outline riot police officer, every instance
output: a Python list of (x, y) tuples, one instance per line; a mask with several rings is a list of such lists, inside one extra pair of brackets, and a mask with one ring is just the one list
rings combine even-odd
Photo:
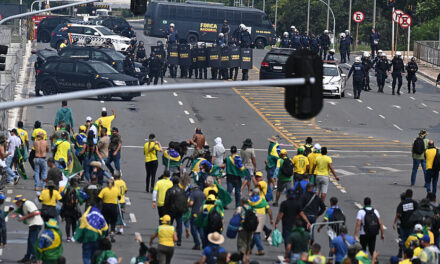
[(318, 54), (319, 50), (319, 42), (318, 38), (316, 38), (314, 34), (311, 34), (311, 36), (309, 40), (310, 48), (310, 50), (314, 52), (316, 54)]
[(241, 31), (239, 37), (239, 44), (241, 48), (249, 48), (252, 42), (252, 39), (250, 34), (246, 26), (244, 24), (241, 29)]
[(299, 35), (299, 31), (296, 30), (294, 35), (292, 36), (291, 43), (292, 48), (297, 49), (295, 50), (300, 50), (301, 48), (301, 36)]
[(239, 44), (239, 37), (242, 25), (243, 26), (245, 25), (241, 24), (233, 31), (231, 40), (233, 40), (231, 41), (237, 45)]
[(401, 56), (401, 52), (397, 51), (394, 58), (392, 59), (391, 64), (392, 69), (393, 69), (391, 74), (393, 79), (392, 84), (392, 92), (393, 96), (395, 93), (396, 79), (398, 83), (398, 85), (397, 94), (400, 95), (400, 91), (402, 84), (402, 73), (405, 73), (403, 60), (402, 60)]
[(223, 33), (219, 33), (216, 41), (216, 45), (220, 47), (221, 46), (227, 43), (225, 43), (224, 35)]
[(345, 44), (346, 48), (346, 55), (349, 62), (350, 60), (350, 52), (351, 44), (353, 43), (353, 39), (350, 34), (349, 30), (345, 30), (345, 33), (346, 37), (345, 35), (346, 46)]
[(415, 92), (415, 82), (417, 81), (416, 72), (418, 71), (418, 67), (416, 62), (416, 58), (414, 57), (412, 57), (410, 62), (408, 62), (406, 66), (407, 74), (406, 78), (408, 83), (408, 93), (410, 93), (410, 88), (412, 82), (412, 90), (414, 94)]
[(383, 89), (385, 84), (385, 80), (387, 77), (387, 72), (389, 69), (389, 64), (385, 53), (381, 53), (381, 58), (375, 65), (375, 74), (377, 78), (378, 91), (379, 93), (383, 93)]
[(94, 46), (91, 44), (91, 38), (87, 37), (86, 39), (85, 37), (85, 45), (83, 46), (88, 47)]
[(365, 78), (364, 87), (364, 91), (368, 91), (373, 89), (370, 88), (369, 81), (369, 72), (372, 67), (372, 61), (370, 60), (370, 56), (369, 52), (364, 52), (363, 55), (362, 59), (362, 63), (364, 67), (366, 73)]
[(188, 78), (191, 78), (194, 72), (195, 79), (199, 78), (198, 77), (197, 59), (198, 55), (198, 50), (197, 43), (192, 43), (191, 46), (191, 54), (190, 56), (191, 60), (191, 64), (189, 68)]
[(324, 30), (324, 34), (321, 34), (319, 38), (320, 52), (320, 57), (324, 59), (322, 60), (325, 60), (327, 56), (327, 52), (331, 43), (329, 35), (329, 31), (328, 30)]
[(127, 53), (133, 55), (134, 57), (136, 50), (136, 42), (135, 40), (131, 40), (130, 43), (130, 44), (126, 51)]
[(310, 48), (310, 44), (309, 42), (310, 38), (308, 34), (308, 32), (304, 32), (300, 39), (301, 44), (301, 48), (304, 50), (305, 50)]
[(138, 46), (136, 50), (136, 61), (141, 62), (143, 62), (146, 58), (146, 49), (145, 49), (143, 41), (140, 41)]
[(347, 42), (345, 38), (346, 37), (345, 33), (341, 33), (339, 42), (340, 46), (339, 48), (340, 48), (341, 59), (341, 63), (346, 63), (346, 58)]
[(240, 52), (240, 48), (238, 47), (234, 44), (233, 43), (230, 47), (231, 53), (230, 62), (229, 79), (236, 81), (237, 79), (239, 69), (240, 55), (239, 57)]
[(135, 75), (134, 55), (132, 54), (127, 54), (123, 62), (123, 69), (124, 73), (128, 75), (133, 76)]
[(230, 27), (227, 20), (224, 20), (224, 22), (221, 28), (220, 33), (223, 33), (224, 35), (226, 45), (227, 44), (229, 43)]
[(296, 36), (296, 30), (295, 26), (292, 25), (290, 28), (289, 35), (289, 39), (292, 40), (294, 36), (295, 34)]
[(335, 51), (334, 49), (330, 49), (329, 54), (327, 57), (327, 61), (330, 61), (335, 62), (335, 58), (334, 57)]
[(113, 49), (114, 49), (114, 47), (112, 43), (110, 38), (107, 38), (103, 44), (101, 46), (102, 48)]
[(208, 64), (207, 57), (207, 52), (206, 45), (205, 43), (201, 43), (199, 50), (198, 49), (197, 65), (199, 72), (198, 77), (199, 75), (199, 79), (203, 79), (201, 78), (207, 79), (207, 62)]
[(147, 61), (148, 61), (149, 71), (150, 69), (149, 78), (152, 82), (153, 80), (154, 85), (157, 85), (159, 77), (163, 78), (162, 72), (163, 64), (163, 60), (160, 59), (155, 52), (151, 52), (150, 57)]
[(174, 24), (175, 23), (171, 23), (169, 28), (166, 34), (167, 42), (167, 44), (178, 44), (178, 34)]
[(372, 33), (370, 34), (370, 38), (371, 54), (373, 58), (375, 55), (375, 51), (378, 51), (381, 37), (379, 33), (375, 31), (375, 28), (372, 28)]
[(376, 56), (373, 60), (373, 67), (375, 67), (376, 63), (380, 61), (381, 60), (381, 56), (383, 52), (382, 50), (378, 50), (376, 53)]
[(352, 73), (353, 75), (353, 85), (354, 99), (359, 99), (362, 89), (363, 84), (365, 77), (365, 70), (360, 57), (355, 57), (355, 62), (352, 66), (350, 70), (347, 79), (347, 81), (350, 77)]
[(290, 41), (289, 34), (288, 32), (284, 32), (280, 42), (280, 47), (283, 48), (289, 48), (290, 46)]
[(165, 48), (163, 43), (160, 39), (158, 42), (157, 40), (157, 45), (160, 49), (160, 52), (155, 54), (161, 59), (162, 63), (162, 80), (164, 75), (165, 76), (167, 69), (166, 65), (167, 63), (167, 58)]

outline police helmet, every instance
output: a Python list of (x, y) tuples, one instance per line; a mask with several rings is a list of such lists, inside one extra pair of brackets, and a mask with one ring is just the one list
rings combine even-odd
[(363, 53), (363, 57), (368, 58), (366, 57), (370, 57), (370, 53), (366, 51), (364, 52)]
[(340, 38), (342, 38), (346, 37), (346, 34), (345, 33), (341, 33), (340, 36)]
[(329, 53), (334, 54), (335, 53), (335, 49), (330, 49)]
[(283, 35), (285, 37), (289, 36), (288, 35), (288, 32), (284, 32)]
[(157, 42), (157, 46), (162, 46), (163, 44), (164, 43), (160, 40), (158, 41)]
[(172, 23), (171, 22), (170, 27), (174, 28), (176, 26), (174, 25), (176, 24)]
[(202, 43), (200, 44), (201, 48), (205, 48), (206, 47), (206, 43)]
[(143, 41), (139, 41), (139, 45), (142, 46), (144, 45), (144, 42)]
[(412, 57), (411, 60), (411, 61), (415, 62), (413, 61), (416, 61), (416, 57)]
[(345, 30), (345, 34), (348, 35), (350, 34), (350, 31), (349, 30)]
[(328, 30), (324, 30), (324, 34), (328, 34), (330, 32)]
[(400, 57), (402, 55), (400, 51), (397, 51), (395, 55), (398, 57)]
[(87, 44), (90, 44), (91, 43), (91, 39), (87, 37), (85, 40), (86, 45)]
[(295, 29), (295, 25), (294, 27), (293, 25), (289, 28), (294, 29)]
[(381, 49), (376, 52), (378, 53), (382, 53), (383, 51)]
[(355, 62), (359, 62), (357, 63), (361, 62), (361, 58), (362, 57), (359, 56), (355, 57)]
[(79, 40), (76, 36), (74, 39), (73, 37), (73, 42), (78, 42)]
[(382, 51), (380, 56), (382, 57), (386, 57), (387, 56), (386, 53), (383, 52)]
[(107, 43), (111, 43), (111, 39), (109, 38), (107, 38), (106, 41)]
[(243, 24), (242, 30), (245, 31), (247, 30), (247, 27), (244, 25)]
[(223, 33), (219, 33), (219, 37), (222, 38), (224, 37), (224, 34)]
[(244, 24), (240, 24), (239, 27), (241, 29), (246, 26)]
[(223, 23), (226, 24), (229, 22), (226, 20), (225, 19)]

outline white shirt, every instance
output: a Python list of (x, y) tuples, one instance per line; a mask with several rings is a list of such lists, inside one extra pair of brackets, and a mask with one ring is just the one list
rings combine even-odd
[[(360, 233), (358, 234), (363, 235), (365, 235), (364, 227), (363, 227), (365, 223), (364, 224), (364, 220), (366, 213), (364, 209), (360, 209), (357, 214), (357, 220), (361, 220)], [(374, 212), (379, 220), (380, 217), (379, 212), (375, 209), (374, 208)], [(371, 207), (367, 207), (366, 210), (372, 210), (372, 208)]]
[[(31, 213), (39, 210), (36, 206), (32, 201), (27, 200), (27, 201), (24, 202), (22, 206), (23, 215), (25, 216), (30, 214)], [(44, 225), (44, 222), (41, 216), (42, 215), (36, 215), (34, 216), (29, 218), (25, 220), (27, 225), (30, 227), (30, 226), (39, 225), (41, 226)]]
[(94, 135), (94, 139), (95, 137), (97, 140), (98, 137), (98, 130), (96, 126), (92, 125), (91, 127), (90, 125), (90, 131), (93, 131)]
[(21, 144), (21, 139), (17, 136), (13, 135), (15, 136), (10, 136), (8, 139), (8, 152), (12, 153), (9, 155), (14, 156), (16, 148), (17, 146), (18, 148)]

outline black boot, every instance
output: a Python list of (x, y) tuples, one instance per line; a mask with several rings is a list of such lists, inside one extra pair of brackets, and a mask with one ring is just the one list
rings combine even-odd
[(400, 88), (397, 89), (397, 94), (400, 95)]

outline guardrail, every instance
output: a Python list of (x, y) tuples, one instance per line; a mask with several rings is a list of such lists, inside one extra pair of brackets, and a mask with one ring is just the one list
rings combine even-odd
[(418, 59), (436, 66), (440, 66), (440, 41), (415, 41), (414, 46), (414, 56)]

